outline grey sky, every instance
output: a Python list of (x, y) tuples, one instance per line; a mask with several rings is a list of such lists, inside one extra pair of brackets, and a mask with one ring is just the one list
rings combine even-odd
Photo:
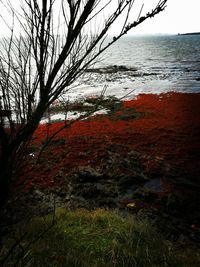
[[(200, 32), (200, 0), (168, 0), (166, 9), (162, 12), (152, 19), (146, 21), (141, 25), (137, 28), (131, 32), (131, 34), (138, 33), (146, 34), (155, 33), (177, 33), (196, 32)], [(149, 3), (152, 0), (148, 0)], [(143, 0), (145, 4), (146, 2)]]
[[(168, 0), (166, 9), (162, 12), (153, 18), (146, 21), (130, 32), (131, 35), (136, 34), (172, 33), (178, 34), (176, 33), (195, 32), (200, 32), (200, 17), (199, 13), (200, 7), (200, 0)], [(158, 2), (158, 0), (136, 0), (131, 14), (131, 18), (137, 18), (141, 6), (144, 2), (143, 16), (147, 12), (151, 10)], [(114, 24), (109, 34), (115, 35), (119, 29), (120, 24), (120, 20), (115, 24)], [(1, 27), (0, 36), (7, 35), (8, 31), (3, 22), (1, 20)], [(106, 12), (112, 12), (113, 8), (118, 2), (118, 0), (113, 0), (113, 3)], [(1, 16), (7, 19), (8, 15), (6, 11), (1, 9)], [(16, 10), (19, 5), (20, 0), (16, 0), (15, 3), (13, 0), (12, 4), (16, 4), (15, 5)], [(106, 2), (106, 0), (102, 0), (102, 3)], [(122, 17), (121, 22), (122, 24), (123, 19)]]

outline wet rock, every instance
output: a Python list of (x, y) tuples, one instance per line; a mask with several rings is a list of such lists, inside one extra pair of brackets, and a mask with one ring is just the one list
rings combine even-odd
[(133, 174), (127, 175), (122, 175), (119, 180), (118, 185), (121, 187), (128, 187), (132, 185), (138, 185), (144, 183), (145, 180), (146, 182), (147, 177), (141, 173), (137, 173)]
[(84, 183), (91, 182), (95, 182), (103, 178), (103, 174), (102, 174), (98, 172), (93, 168), (89, 166), (85, 167), (79, 167), (75, 174), (76, 174), (77, 180), (79, 182)]
[(159, 199), (159, 194), (157, 192), (153, 192), (148, 189), (142, 188), (144, 187), (139, 187), (138, 189), (134, 191), (133, 196), (133, 197), (141, 200), (147, 202), (152, 203), (156, 203)]
[(83, 198), (88, 199), (95, 198), (98, 194), (99, 196), (100, 190), (95, 186), (97, 185), (90, 184), (86, 185), (85, 183), (84, 185), (78, 192), (74, 192), (74, 193), (79, 195), (80, 197), (80, 194)]
[(122, 65), (110, 65), (112, 66), (108, 66), (103, 68), (97, 68), (87, 69), (86, 72), (93, 73), (106, 74), (107, 72), (107, 74), (119, 72), (125, 72), (130, 71), (134, 72), (137, 71), (137, 68), (133, 67), (129, 67)]
[(109, 186), (108, 184), (104, 185), (99, 183), (85, 183), (83, 184), (77, 184), (73, 186), (72, 193), (74, 195), (81, 196), (86, 199), (94, 199), (96, 200), (100, 198), (104, 199), (107, 198), (115, 198), (118, 194), (118, 190), (116, 186), (111, 184)]
[(158, 178), (145, 182), (145, 183), (143, 187), (145, 188), (143, 189), (146, 189), (152, 192), (163, 192), (164, 190), (161, 179), (156, 179)]
[(120, 197), (123, 198), (127, 198), (132, 199), (135, 191), (136, 191), (138, 187), (134, 185), (132, 186), (127, 187), (129, 188), (119, 188)]

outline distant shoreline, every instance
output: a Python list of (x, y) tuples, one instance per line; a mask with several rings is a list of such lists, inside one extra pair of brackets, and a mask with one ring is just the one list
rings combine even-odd
[(200, 32), (195, 32), (191, 33), (186, 33), (180, 34), (180, 33), (177, 35), (182, 35), (180, 36), (185, 35), (200, 35)]

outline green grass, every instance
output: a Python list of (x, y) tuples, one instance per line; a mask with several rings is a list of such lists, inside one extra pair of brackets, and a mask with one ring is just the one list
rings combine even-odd
[[(113, 266), (124, 267), (134, 266), (141, 267), (160, 267), (173, 266), (171, 267), (198, 266), (192, 258), (190, 253), (190, 262), (187, 263), (185, 259), (181, 259), (180, 255), (175, 253), (172, 244), (159, 235), (147, 220), (138, 222), (131, 216), (122, 217), (122, 216), (113, 211), (108, 211), (101, 209), (91, 212), (84, 210), (68, 211), (64, 209), (58, 209), (56, 212), (56, 222), (53, 227), (48, 227), (51, 223), (51, 216), (36, 218), (27, 226), (22, 230), (28, 233), (6, 262), (4, 266), (8, 267), (13, 266), (22, 251), (24, 252), (18, 266), (25, 267), (31, 266), (38, 267), (71, 267), (75, 266), (82, 267), (109, 267)], [(1, 259), (4, 258), (9, 249), (13, 244), (13, 239), (7, 239), (1, 253)], [(39, 238), (37, 237), (42, 233), (44, 234)], [(192, 259), (194, 264), (191, 265)], [(20, 237), (18, 232), (18, 239)]]

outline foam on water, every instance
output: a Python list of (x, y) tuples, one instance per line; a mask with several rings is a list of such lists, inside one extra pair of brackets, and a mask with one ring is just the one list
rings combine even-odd
[(161, 93), (170, 91), (196, 93), (200, 92), (200, 35), (190, 36), (167, 35), (167, 36), (128, 37), (120, 40), (111, 47), (103, 56), (104, 60), (95, 65), (93, 69), (88, 71), (77, 83), (81, 83), (76, 88), (69, 90), (65, 96), (72, 101), (81, 98), (101, 94), (103, 88), (106, 86), (107, 88), (105, 95), (113, 95), (119, 98), (132, 98), (141, 93)]

